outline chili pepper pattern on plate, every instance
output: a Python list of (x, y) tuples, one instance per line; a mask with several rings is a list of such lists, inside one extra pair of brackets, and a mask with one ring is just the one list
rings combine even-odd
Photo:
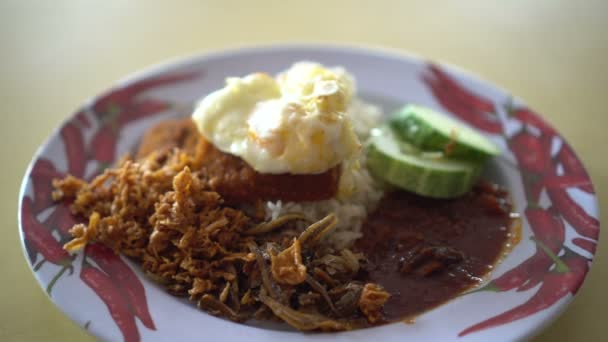
[[(579, 188), (593, 194), (591, 182), (584, 168), (569, 145), (563, 141), (560, 150), (555, 158), (551, 157), (552, 139), (559, 136), (553, 128), (528, 108), (504, 108), (507, 115), (521, 121), (522, 130), (508, 137), (500, 126), (497, 109), (483, 97), (472, 93), (436, 65), (430, 64), (423, 80), (444, 109), (475, 127), (489, 134), (502, 134), (518, 166), (526, 196), (524, 215), (533, 234), (531, 238), (536, 250), (534, 254), (520, 264), (471, 293), (486, 291), (505, 292), (515, 289), (519, 292), (531, 290), (540, 284), (534, 295), (523, 304), (462, 330), (460, 336), (525, 318), (552, 305), (565, 296), (576, 293), (588, 269), (590, 260), (586, 257), (573, 251), (565, 245), (566, 228), (564, 222), (568, 222), (580, 237), (574, 238), (572, 243), (593, 254), (599, 231), (599, 221), (586, 212), (568, 192), (568, 188)], [(539, 202), (544, 189), (551, 201), (550, 207), (542, 207)], [(560, 166), (564, 173), (557, 173)], [(428, 74), (434, 75), (434, 80)]]
[[(524, 198), (515, 204), (525, 223), (522, 240), (513, 253), (526, 253), (514, 263), (507, 257), (500, 273), (495, 272), (485, 285), (462, 297), (460, 301), (475, 301), (477, 296), (493, 296), (492, 305), (484, 308), (482, 319), (462, 321), (446, 332), (428, 331), (425, 336), (435, 340), (458, 339), (465, 340), (482, 332), (491, 333), (492, 329), (543, 315), (545, 321), (577, 292), (589, 268), (597, 243), (599, 228), (596, 208), (584, 203), (595, 203), (595, 194), (589, 175), (569, 144), (560, 137), (558, 132), (524, 104), (510, 100), (510, 96), (443, 66), (402, 57), (392, 67), (400, 70), (372, 77), (363, 66), (389, 62), (386, 57), (357, 50), (349, 51), (317, 49), (280, 50), (298, 61), (304, 53), (311, 58), (326, 58), (327, 51), (342, 57), (346, 66), (353, 69), (363, 88), (370, 87), (380, 94), (385, 89), (378, 79), (410, 77), (415, 85), (402, 89), (401, 102), (414, 102), (437, 107), (465, 122), (501, 143), (505, 161), (504, 172), (514, 175), (518, 182), (511, 184)], [(196, 99), (181, 94), (182, 89), (200, 96), (200, 89), (215, 89), (219, 84), (213, 73), (229, 76), (260, 70), (276, 70), (273, 59), (252, 51), (240, 54), (240, 63), (226, 63), (239, 71), (216, 65), (203, 58), (183, 65), (166, 67), (121, 84), (87, 104), (59, 129), (33, 160), (24, 180), (19, 207), (20, 227), (24, 249), (38, 280), (58, 306), (90, 332), (103, 339), (133, 341), (181, 336), (185, 339), (192, 336), (224, 336), (203, 324), (220, 324), (215, 321), (207, 321), (202, 313), (194, 312), (192, 317), (208, 323), (193, 324), (206, 332), (193, 333), (173, 324), (164, 311), (167, 304), (151, 283), (138, 273), (121, 257), (102, 246), (90, 245), (83, 252), (71, 255), (60, 248), (69, 238), (68, 228), (83, 219), (73, 217), (67, 204), (57, 204), (52, 201), (52, 180), (70, 173), (89, 179), (120, 158), (121, 145), (135, 146), (138, 138), (130, 135), (131, 129), (140, 123), (190, 105)], [(234, 333), (256, 340), (247, 326), (234, 326)], [(502, 295), (524, 299), (520, 304), (503, 299)], [(80, 307), (68, 296), (72, 292), (79, 294)], [(507, 122), (519, 124), (515, 130), (506, 129)], [(399, 325), (400, 332), (407, 334), (409, 326)], [(378, 334), (391, 327), (373, 329)], [(210, 70), (208, 79), (201, 70)], [(174, 309), (184, 304), (176, 300)], [(502, 303), (501, 309), (495, 309), (495, 303)], [(510, 336), (502, 333), (496, 340)], [(179, 312), (186, 317), (190, 312)], [(277, 52), (267, 50), (270, 56)], [(393, 340), (403, 339), (391, 335)], [(372, 334), (366, 331), (353, 333)], [(425, 331), (422, 325), (416, 329)]]
[(99, 270), (85, 263), (82, 268), (80, 274), (82, 281), (94, 291), (104, 303), (113, 319), (122, 333), (125, 342), (136, 342), (140, 340), (140, 336), (135, 321), (134, 314), (130, 311), (128, 306), (119, 290), (110, 277)]
[[(167, 101), (147, 98), (140, 98), (141, 92), (172, 83), (193, 79), (198, 74), (189, 73), (139, 82), (109, 93), (95, 102), (89, 111), (102, 118), (102, 125), (93, 133), (89, 143), (85, 142), (85, 132), (93, 127), (86, 110), (82, 110), (62, 126), (59, 132), (64, 150), (67, 167), (66, 172), (60, 172), (51, 159), (39, 158), (34, 164), (30, 173), (30, 178), (33, 188), (33, 199), (27, 196), (22, 199), (21, 208), (21, 224), (27, 253), (32, 264), (36, 262), (39, 254), (42, 260), (33, 266), (35, 271), (40, 270), (46, 262), (61, 266), (46, 288), (48, 294), (52, 295), (53, 288), (62, 277), (73, 273), (75, 258), (63, 249), (63, 244), (70, 239), (69, 229), (84, 220), (71, 214), (68, 203), (54, 203), (52, 199), (53, 179), (63, 178), (67, 173), (79, 177), (85, 176), (87, 164), (91, 161), (100, 165), (97, 174), (116, 160), (115, 150), (121, 129), (127, 124), (165, 111), (172, 106)], [(156, 326), (148, 307), (145, 290), (141, 280), (124, 260), (106, 247), (98, 245), (87, 246), (80, 270), (80, 278), (104, 303), (122, 335), (125, 341), (140, 341), (140, 336), (135, 318), (139, 319), (147, 329), (156, 330)], [(51, 211), (42, 223), (37, 217), (42, 211)], [(93, 110), (114, 111), (97, 113)]]

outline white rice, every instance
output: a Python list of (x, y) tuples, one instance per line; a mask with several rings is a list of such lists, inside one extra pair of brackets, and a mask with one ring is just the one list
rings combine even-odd
[[(343, 172), (351, 172), (353, 191), (349, 196), (342, 196), (332, 199), (314, 202), (304, 202), (296, 203), (292, 202), (282, 203), (282, 201), (272, 202), (267, 202), (265, 207), (267, 219), (274, 219), (282, 215), (295, 212), (304, 214), (310, 221), (318, 221), (330, 213), (334, 213), (338, 220), (337, 226), (325, 237), (324, 242), (338, 249), (349, 248), (355, 240), (362, 236), (361, 228), (363, 222), (369, 213), (374, 210), (383, 193), (382, 189), (377, 185), (365, 167), (365, 154), (361, 153), (356, 160), (349, 163), (354, 164), (358, 163), (359, 167), (343, 167)], [(347, 115), (351, 118), (355, 131), (363, 143), (368, 137), (369, 131), (378, 124), (383, 114), (378, 107), (365, 103), (361, 100), (355, 99), (348, 109)], [(343, 174), (341, 178), (345, 179)]]

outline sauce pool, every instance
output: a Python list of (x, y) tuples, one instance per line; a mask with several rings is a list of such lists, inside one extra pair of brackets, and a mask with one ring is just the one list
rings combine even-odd
[(384, 306), (384, 314), (388, 321), (410, 319), (455, 297), (473, 286), (478, 285), (516, 240), (518, 235), (510, 215), (512, 208), (507, 192), (494, 185), (482, 182), (469, 193), (459, 198), (448, 200), (427, 198), (400, 191), (387, 193), (380, 203), (377, 210), (369, 216), (363, 228), (363, 237), (356, 242), (355, 250), (366, 254), (368, 261), (362, 275), (362, 280), (380, 284), (391, 296)]

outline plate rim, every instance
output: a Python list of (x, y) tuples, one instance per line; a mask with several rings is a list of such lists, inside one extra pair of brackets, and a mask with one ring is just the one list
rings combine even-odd
[[(22, 252), (27, 261), (28, 256), (25, 244), (25, 236), (22, 226), (23, 218), (21, 210), (35, 162), (42, 156), (45, 149), (50, 143), (54, 137), (59, 135), (62, 128), (81, 110), (88, 107), (100, 98), (116, 89), (140, 80), (162, 72), (170, 68), (178, 69), (192, 64), (205, 63), (211, 60), (252, 53), (272, 53), (302, 50), (332, 52), (379, 57), (383, 59), (389, 58), (403, 62), (430, 62), (435, 63), (454, 73), (481, 83), (486, 87), (492, 88), (519, 99), (501, 86), (491, 82), (476, 73), (440, 59), (432, 59), (409, 51), (381, 46), (326, 43), (289, 43), (285, 44), (248, 44), (219, 49), (200, 51), (190, 55), (180, 55), (146, 66), (112, 82), (101, 91), (81, 102), (79, 106), (57, 124), (51, 132), (38, 147), (29, 162), (24, 174), (19, 190), (18, 207), (18, 227)], [(545, 310), (552, 310), (553, 314), (532, 328), (520, 333), (519, 338), (530, 338), (537, 335), (558, 318), (576, 297), (578, 293), (573, 295), (563, 304), (556, 303)], [(74, 322), (71, 316), (63, 307), (59, 306), (47, 292), (32, 265), (28, 261), (28, 268), (49, 300)], [(599, 222), (599, 201), (597, 194), (593, 194), (593, 201), (585, 206), (598, 215)], [(593, 266), (593, 257), (589, 263), (589, 268), (582, 278), (583, 285)], [(579, 156), (573, 149), (576, 158), (581, 161), (583, 168), (587, 170)], [(555, 130), (564, 142), (568, 142), (559, 131)], [(546, 122), (544, 116), (535, 112), (538, 117)], [(597, 254), (594, 250), (592, 257)], [(89, 334), (93, 332), (84, 330)], [(553, 128), (552, 123), (547, 123)]]

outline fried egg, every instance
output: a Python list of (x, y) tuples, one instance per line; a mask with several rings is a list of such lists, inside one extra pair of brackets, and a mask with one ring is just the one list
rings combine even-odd
[(298, 62), (275, 78), (265, 73), (254, 73), (241, 78), (233, 77), (227, 78), (225, 87), (210, 94), (201, 100), (193, 114), (193, 120), (204, 137), (222, 151), (240, 157), (260, 173), (271, 173), (312, 174), (324, 172), (351, 158), (360, 151), (361, 145), (346, 110), (356, 92), (354, 78), (342, 68), (328, 68), (314, 62)]

